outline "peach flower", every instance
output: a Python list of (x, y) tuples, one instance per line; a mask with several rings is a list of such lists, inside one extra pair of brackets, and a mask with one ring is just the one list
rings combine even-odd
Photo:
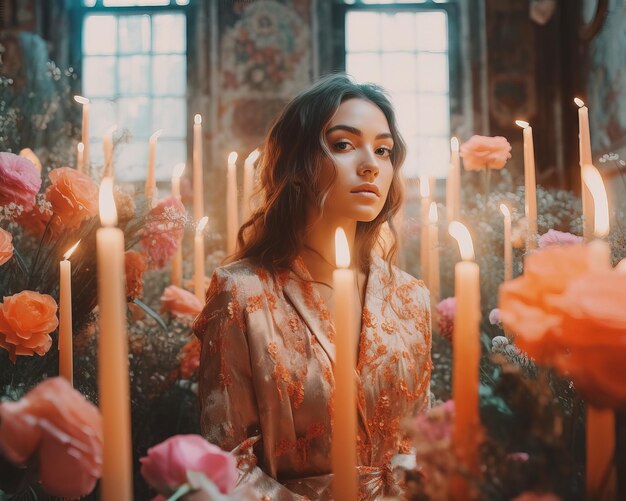
[(142, 230), (141, 243), (147, 254), (150, 268), (155, 269), (162, 268), (173, 257), (179, 246), (182, 238), (186, 219), (186, 212), (183, 203), (172, 195), (159, 201), (155, 207), (149, 212), (146, 224)]
[(19, 156), (31, 161), (37, 170), (40, 175), (42, 170), (42, 165), (37, 155), (33, 151), (33, 150), (29, 148), (25, 148), (19, 151)]
[(46, 199), (51, 203), (53, 214), (59, 217), (54, 219), (55, 224), (70, 228), (77, 228), (85, 220), (95, 216), (98, 210), (98, 187), (89, 176), (72, 168), (64, 167), (52, 170), (48, 175), (52, 183), (46, 190)]
[(0, 404), (0, 450), (12, 463), (23, 464), (36, 458), (40, 480), (45, 491), (51, 495), (74, 499), (88, 494), (93, 491), (97, 480), (101, 475), (102, 455), (102, 419), (96, 406), (89, 402), (63, 378), (55, 377), (44, 380), (17, 402), (5, 402)]
[(50, 348), (52, 341), (49, 333), (55, 330), (58, 326), (57, 311), (57, 303), (51, 296), (27, 290), (14, 295), (4, 297), (4, 302), (0, 304), (0, 347), (9, 351), (11, 360), (15, 363), (16, 355), (26, 355), (31, 356), (35, 353), (43, 356)]
[(143, 275), (147, 268), (147, 259), (144, 253), (130, 250), (125, 253), (125, 267), (127, 299), (129, 301), (143, 296)]
[(7, 262), (12, 258), (13, 254), (12, 234), (1, 228), (0, 229), (0, 267)]
[(162, 311), (170, 313), (175, 316), (181, 316), (190, 315), (195, 317), (202, 311), (203, 305), (201, 301), (192, 293), (186, 290), (170, 284), (164, 291), (161, 297)]
[(28, 212), (35, 206), (36, 196), (41, 186), (41, 177), (36, 168), (30, 160), (8, 152), (2, 152), (0, 155), (0, 206), (14, 203), (22, 207), (24, 212)]
[(484, 168), (493, 169), (502, 169), (505, 165), (507, 160), (511, 158), (511, 146), (505, 137), (498, 136), (494, 137), (474, 135), (466, 142), (461, 145), (460, 154), (463, 158), (463, 164), (465, 169), (469, 171), (474, 170), (480, 170)]
[(227, 494), (234, 489), (238, 478), (236, 458), (231, 454), (210, 443), (199, 435), (176, 435), (147, 450), (147, 456), (140, 458), (142, 475), (148, 484), (163, 495), (171, 495), (181, 486), (188, 482), (188, 471), (202, 473), (217, 486), (221, 493)]

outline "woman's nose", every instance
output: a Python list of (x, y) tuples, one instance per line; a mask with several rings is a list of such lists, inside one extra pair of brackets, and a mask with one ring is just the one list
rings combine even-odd
[(359, 176), (370, 176), (373, 178), (377, 177), (379, 173), (379, 168), (377, 163), (376, 158), (373, 152), (365, 152), (360, 164), (357, 172)]

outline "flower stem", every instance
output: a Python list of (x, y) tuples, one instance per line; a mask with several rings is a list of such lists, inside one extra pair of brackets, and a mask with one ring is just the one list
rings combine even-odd
[(191, 486), (187, 483), (181, 485), (172, 496), (167, 499), (167, 501), (175, 501), (181, 498), (192, 490)]

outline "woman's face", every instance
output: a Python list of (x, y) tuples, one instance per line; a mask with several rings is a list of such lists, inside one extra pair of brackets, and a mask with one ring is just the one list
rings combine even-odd
[[(324, 205), (324, 216), (338, 220), (346, 219), (354, 221), (367, 222), (374, 220), (383, 208), (393, 177), (393, 167), (390, 156), (394, 144), (386, 117), (378, 107), (369, 101), (357, 98), (343, 101), (326, 129), (325, 137), (332, 156), (332, 161), (326, 160), (321, 175), (321, 185), (324, 189), (332, 183)], [(337, 175), (333, 181), (335, 170)]]

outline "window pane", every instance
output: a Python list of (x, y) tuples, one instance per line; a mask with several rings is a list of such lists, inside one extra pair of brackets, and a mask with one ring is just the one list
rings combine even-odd
[(381, 17), (379, 13), (365, 12), (349, 12), (346, 17), (346, 51), (364, 51), (379, 50), (380, 40)]
[(392, 96), (392, 100), (396, 114), (399, 128), (402, 135), (411, 136), (416, 134), (418, 128), (417, 113), (417, 96), (412, 93), (394, 93)]
[(128, 95), (145, 94), (149, 92), (149, 78), (148, 80), (150, 60), (149, 56), (124, 56), (119, 58), (119, 86), (121, 95)]
[(103, 3), (104, 6), (158, 6), (169, 5), (170, 0), (104, 0)]
[(120, 53), (142, 53), (150, 51), (150, 16), (146, 15), (140, 16), (120, 16), (119, 21), (119, 49)]
[(113, 97), (116, 91), (115, 84), (116, 80), (115, 65), (115, 57), (100, 56), (98, 57), (85, 57), (83, 60), (83, 93), (90, 98), (99, 96), (102, 97)]
[(116, 43), (117, 39), (116, 31), (117, 23), (115, 16), (101, 15), (91, 15), (86, 17), (83, 29), (83, 54), (87, 55), (102, 54), (115, 54), (117, 47)]
[(186, 104), (184, 99), (178, 98), (162, 98), (153, 100), (153, 112), (152, 123), (154, 129), (163, 129), (163, 136), (174, 138), (185, 138), (187, 133), (186, 126)]
[(418, 162), (420, 166), (420, 173), (430, 176), (440, 177), (445, 177), (447, 174), (450, 152), (450, 143), (448, 137), (427, 137), (419, 139), (418, 148)]
[(186, 65), (184, 56), (173, 55), (171, 56), (153, 56), (153, 70), (152, 79), (153, 91), (155, 95), (184, 95), (186, 90)]
[(119, 118), (118, 127), (128, 129), (131, 133), (135, 141), (142, 138), (147, 138), (152, 133), (150, 121), (150, 100), (145, 97), (137, 97), (133, 98), (118, 98), (118, 116)]
[(416, 89), (416, 59), (414, 54), (410, 53), (387, 53), (383, 58), (383, 77), (382, 84), (389, 92), (395, 92), (412, 91)]
[(113, 125), (117, 123), (116, 105), (114, 101), (110, 100), (92, 99), (90, 105), (90, 137), (101, 138), (108, 129)]
[(440, 11), (434, 12), (425, 12), (416, 14), (416, 22), (417, 42), (419, 50), (442, 51), (447, 51), (448, 47), (447, 20), (447, 13)]
[(148, 143), (147, 139), (144, 141), (139, 141), (135, 138), (131, 143), (125, 144), (121, 144), (118, 148), (115, 158), (115, 172), (116, 178), (126, 181), (140, 181), (145, 179), (147, 170)]
[(172, 169), (177, 163), (184, 162), (187, 157), (187, 149), (185, 140), (159, 140), (155, 160), (155, 170), (157, 179), (170, 179), (172, 174)]
[(186, 48), (186, 35), (185, 16), (181, 14), (162, 14), (153, 16), (154, 40), (154, 51), (164, 53), (184, 53)]
[(425, 95), (418, 95), (418, 132), (422, 135), (436, 135), (449, 136), (449, 101), (447, 96)]
[(419, 71), (418, 82), (418, 89), (423, 92), (447, 93), (449, 86), (449, 73), (448, 58), (446, 53), (419, 53), (417, 57), (417, 66)]
[(379, 53), (366, 53), (362, 54), (351, 54), (348, 58), (346, 64), (346, 72), (354, 77), (358, 82), (381, 82), (382, 78), (381, 73), (381, 57)]
[(385, 51), (403, 50), (411, 50), (415, 49), (415, 15), (412, 13), (398, 13), (391, 15), (384, 15), (382, 18), (382, 46)]
[(405, 136), (405, 140), (407, 144), (407, 155), (402, 168), (402, 173), (406, 178), (415, 177), (419, 177), (420, 173), (419, 156), (418, 152), (419, 146), (419, 140), (417, 135), (410, 136)]

